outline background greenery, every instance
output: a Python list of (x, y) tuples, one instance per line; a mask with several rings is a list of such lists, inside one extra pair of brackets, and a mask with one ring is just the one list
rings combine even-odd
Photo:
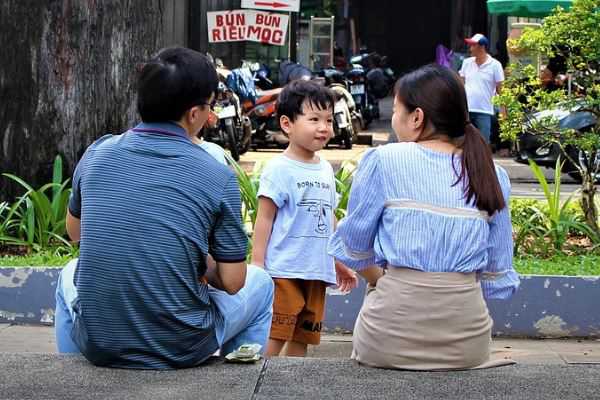
[[(515, 267), (519, 273), (536, 274), (579, 275), (600, 275), (600, 241), (595, 233), (589, 229), (585, 223), (580, 203), (560, 198), (560, 185), (554, 186), (548, 184), (536, 165), (532, 164), (531, 168), (538, 179), (545, 196), (544, 200), (512, 198), (510, 203), (515, 245)], [(15, 180), (23, 186), (25, 193), (17, 198), (14, 203), (0, 204), (0, 254), (0, 266), (62, 266), (78, 254), (78, 247), (68, 242), (64, 222), (70, 189), (66, 180), (62, 181), (60, 158), (56, 157), (54, 181), (36, 190), (19, 178), (8, 174), (3, 174), (6, 178)], [(246, 170), (229, 158), (232, 168), (238, 177), (243, 205), (243, 217), (248, 232), (252, 233), (256, 217), (258, 184), (263, 164), (256, 164), (251, 172)], [(339, 202), (335, 213), (338, 220), (345, 216), (354, 173), (357, 165), (357, 161), (347, 161), (342, 164), (335, 174)], [(560, 175), (560, 164), (556, 169)]]

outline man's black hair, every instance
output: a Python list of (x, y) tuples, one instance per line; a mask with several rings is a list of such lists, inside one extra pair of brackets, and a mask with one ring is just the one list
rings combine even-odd
[(155, 122), (178, 121), (182, 118), (186, 111), (195, 106), (206, 104), (217, 88), (218, 77), (215, 69), (206, 56), (191, 49), (180, 47), (172, 47), (161, 50), (150, 60), (142, 66), (138, 79), (137, 94), (137, 108), (142, 120), (146, 122)]
[(291, 82), (284, 87), (278, 98), (277, 109), (277, 117), (286, 116), (293, 122), (298, 115), (302, 115), (302, 104), (306, 101), (314, 108), (325, 110), (329, 108), (333, 110), (335, 100), (333, 92), (328, 88), (314, 81), (304, 80), (297, 80)]

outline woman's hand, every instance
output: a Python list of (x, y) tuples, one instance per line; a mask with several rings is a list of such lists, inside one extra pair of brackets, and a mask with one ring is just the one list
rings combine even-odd
[(367, 268), (360, 271), (359, 272), (359, 273), (368, 283), (371, 287), (375, 287), (377, 283), (377, 282), (384, 274), (384, 269), (378, 266), (372, 266)]

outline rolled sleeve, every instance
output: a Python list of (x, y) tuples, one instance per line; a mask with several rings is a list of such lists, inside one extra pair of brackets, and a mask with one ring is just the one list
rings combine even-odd
[(376, 148), (366, 153), (361, 162), (355, 175), (349, 199), (347, 216), (341, 220), (336, 231), (330, 239), (328, 246), (328, 253), (352, 269), (361, 270), (375, 264), (374, 244), (384, 206), (384, 194), (379, 169), (379, 161)]
[(247, 242), (248, 242), (246, 233), (244, 229), (241, 217), (241, 201), (240, 190), (235, 176), (232, 176), (224, 188), (223, 196), (221, 201), (220, 214), (213, 231), (210, 248), (210, 252), (214, 259), (219, 262), (240, 262), (246, 260)]
[(258, 197), (262, 196), (271, 199), (275, 203), (278, 208), (282, 208), (285, 203), (287, 199), (287, 191), (282, 189), (277, 178), (271, 170), (267, 169), (261, 174), (259, 188), (257, 195)]
[(519, 277), (513, 267), (513, 247), (512, 226), (510, 218), (509, 204), (510, 192), (510, 182), (507, 173), (501, 168), (497, 166), (497, 173), (501, 186), (506, 204), (505, 208), (496, 213), (490, 222), (490, 231), (488, 253), (488, 263), (487, 267), (483, 273), (484, 276), (489, 276), (489, 279), (482, 280), (482, 290), (486, 298), (503, 299), (509, 298), (517, 289), (520, 282)]

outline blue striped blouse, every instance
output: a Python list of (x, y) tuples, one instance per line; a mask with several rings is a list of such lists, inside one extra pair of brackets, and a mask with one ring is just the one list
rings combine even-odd
[[(513, 253), (512, 228), (508, 206), (490, 217), (464, 199), (461, 183), (454, 185), (457, 178), (454, 169), (460, 172), (460, 157), (432, 150), (415, 143), (395, 143), (369, 150), (364, 156), (355, 175), (348, 206), (348, 212), (329, 242), (328, 253), (355, 270), (360, 270), (375, 264), (382, 266), (402, 266), (429, 272), (477, 272), (481, 274), (483, 294), (487, 298), (509, 298), (519, 286), (519, 278), (512, 265)], [(507, 205), (510, 193), (510, 181), (505, 170), (496, 165), (496, 171)]]

